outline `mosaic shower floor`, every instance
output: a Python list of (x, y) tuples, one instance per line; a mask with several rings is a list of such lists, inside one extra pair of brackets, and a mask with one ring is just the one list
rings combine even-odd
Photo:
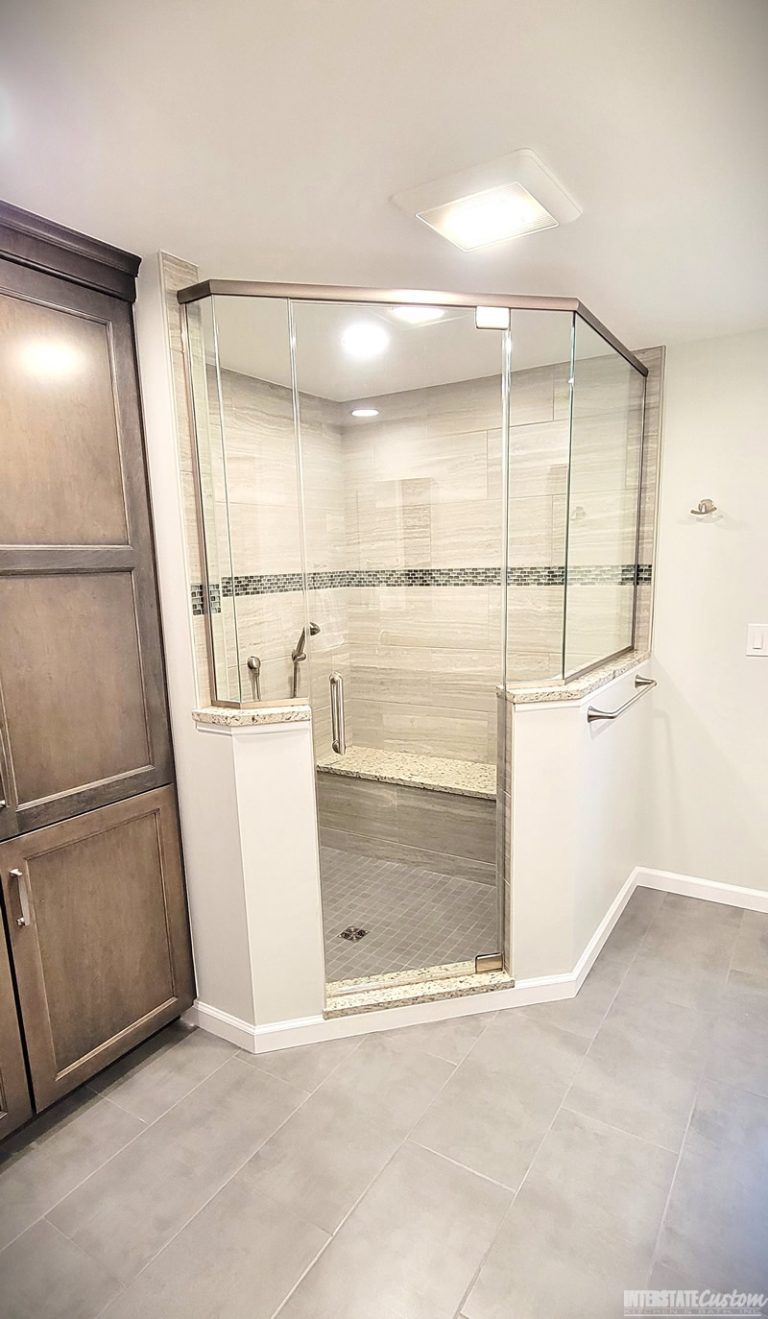
[[(497, 902), (495, 886), (442, 874), (401, 863), (322, 846), (321, 863), (327, 979), (331, 981), (377, 975), (469, 960), (478, 954), (497, 951)], [(344, 930), (366, 930), (364, 937), (353, 940), (341, 937)]]

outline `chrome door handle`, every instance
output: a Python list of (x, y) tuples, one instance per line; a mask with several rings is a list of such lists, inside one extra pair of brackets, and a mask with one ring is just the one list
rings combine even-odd
[(343, 678), (339, 672), (332, 672), (329, 677), (332, 732), (332, 750), (342, 756), (346, 750), (344, 703)]
[(9, 878), (16, 881), (18, 897), (18, 914), (15, 918), (15, 925), (20, 928), (28, 927), (31, 923), (28, 897), (24, 873), (21, 869), (15, 868), (9, 871)]

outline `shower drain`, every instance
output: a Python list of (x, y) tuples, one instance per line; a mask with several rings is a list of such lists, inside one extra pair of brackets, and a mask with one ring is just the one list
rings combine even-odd
[(367, 932), (366, 930), (360, 927), (350, 926), (340, 933), (340, 937), (351, 942), (356, 942), (366, 936)]

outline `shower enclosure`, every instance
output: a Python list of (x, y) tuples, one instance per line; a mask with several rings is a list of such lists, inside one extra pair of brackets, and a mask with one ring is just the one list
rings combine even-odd
[(633, 647), (636, 626), (645, 367), (575, 300), (477, 296), (213, 281), (181, 291), (186, 311), (186, 353), (197, 446), (196, 482), (204, 546), (204, 580), (193, 584), (193, 610), (205, 614), (214, 702), (225, 706), (310, 704), (312, 713), (327, 977), (337, 993), (369, 981), (410, 982), (413, 978), (502, 969), (506, 910), (506, 693), (510, 683), (558, 684)]

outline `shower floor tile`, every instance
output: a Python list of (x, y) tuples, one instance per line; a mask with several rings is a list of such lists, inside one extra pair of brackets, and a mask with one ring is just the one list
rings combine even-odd
[[(410, 970), (473, 959), (477, 954), (498, 951), (496, 886), (445, 875), (405, 864), (323, 846), (321, 850), (321, 865), (327, 980), (332, 981)], [(341, 938), (342, 931), (365, 929), (365, 936), (357, 939)]]

